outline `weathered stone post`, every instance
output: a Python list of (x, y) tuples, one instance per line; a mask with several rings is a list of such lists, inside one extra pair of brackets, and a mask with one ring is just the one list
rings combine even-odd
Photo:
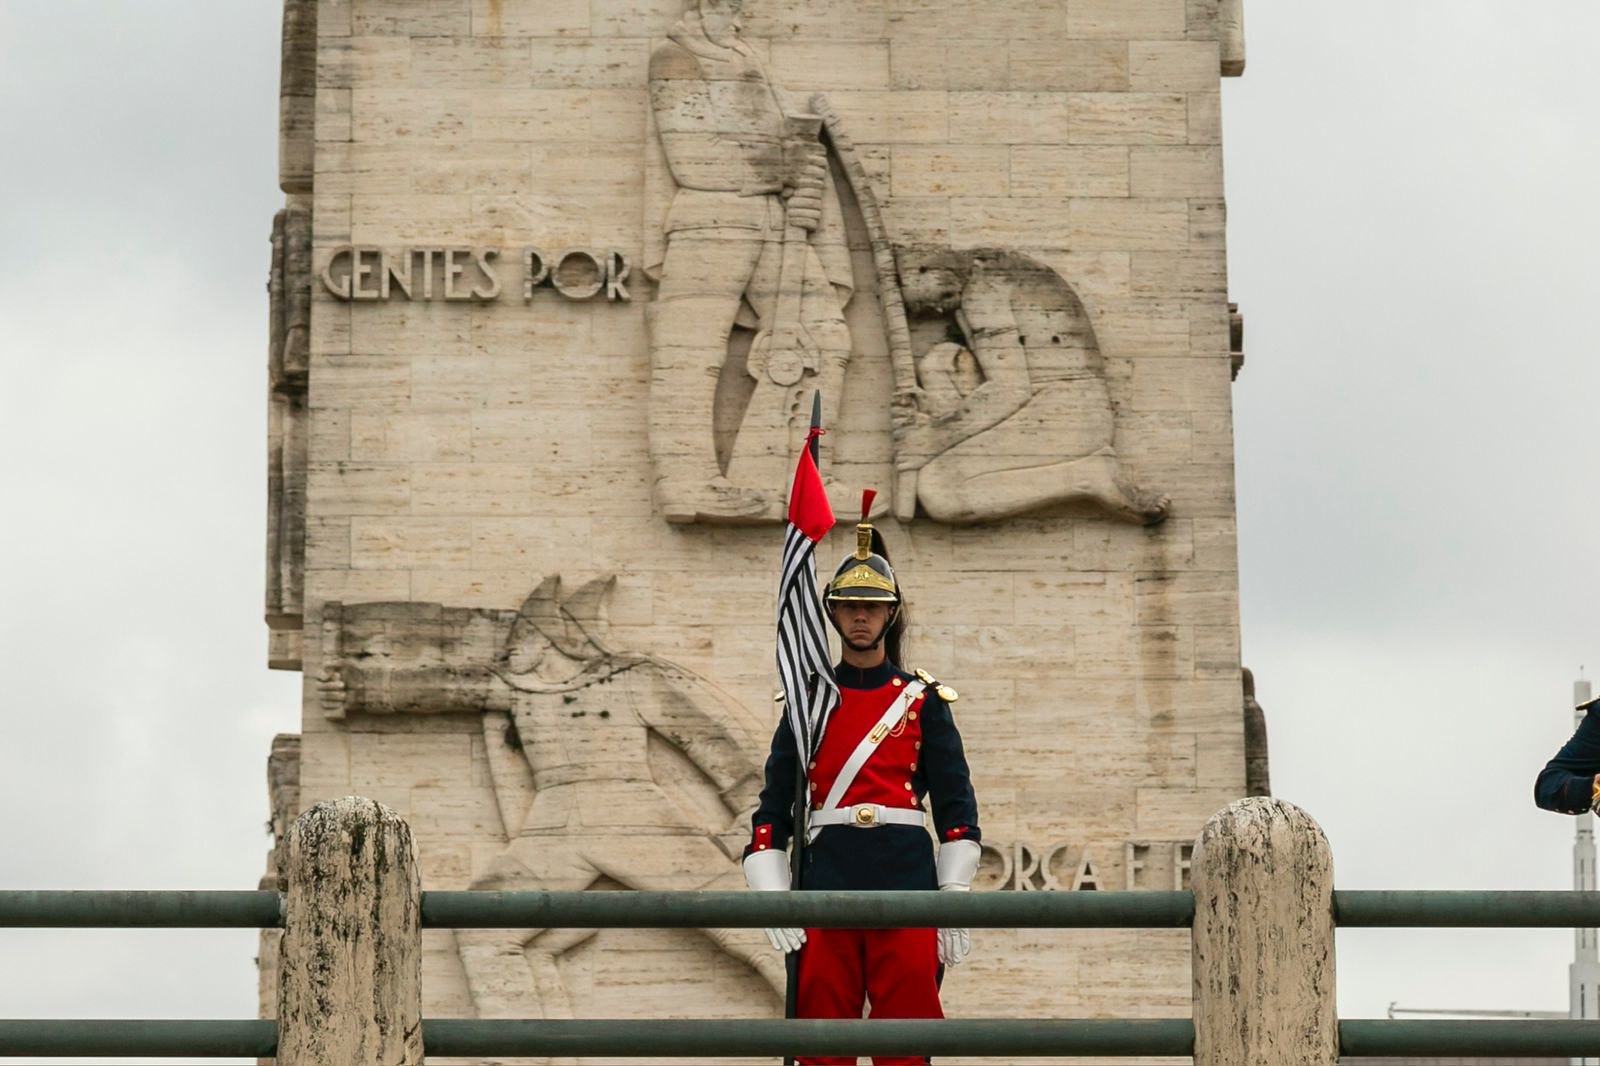
[(351, 796), (320, 803), (300, 816), (288, 830), (283, 870), (287, 884), (284, 934), (280, 951), (278, 1066), (412, 1066), (422, 1063), (420, 885), (411, 829), (395, 812), (372, 800)]
[(1335, 985), (1332, 857), (1327, 840), (1317, 823), (1298, 807), (1269, 797), (1251, 797), (1231, 804), (1208, 820), (1196, 842), (1190, 878), (1195, 899), (1192, 947), (1195, 1066), (1334, 1066), (1338, 1053)]

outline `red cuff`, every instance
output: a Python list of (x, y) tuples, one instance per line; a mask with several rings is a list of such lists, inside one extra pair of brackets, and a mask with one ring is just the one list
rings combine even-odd
[(773, 846), (773, 827), (769, 824), (755, 826), (752, 842), (748, 850), (753, 851), (770, 850)]

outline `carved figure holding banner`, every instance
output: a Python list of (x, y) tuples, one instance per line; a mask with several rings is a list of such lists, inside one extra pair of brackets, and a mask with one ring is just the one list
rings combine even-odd
[[(328, 604), (324, 613), (321, 694), (327, 712), (343, 713), (482, 713), (491, 774), (509, 841), (473, 889), (580, 891), (605, 878), (634, 890), (733, 889), (740, 883), (732, 845), (738, 816), (756, 809), (760, 785), (760, 748), (740, 707), (708, 681), (663, 658), (609, 649), (603, 605), (614, 579), (599, 578), (563, 598), (558, 578), (550, 577), (515, 611), (447, 608), (427, 603)], [(457, 940), (469, 987), (481, 1018), (571, 1018), (573, 1009), (557, 962), (563, 954), (597, 934), (588, 930), (459, 930)], [(766, 949), (759, 930), (703, 930), (722, 949), (753, 967), (777, 993), (783, 991), (783, 967)], [(699, 773), (719, 794), (726, 818), (697, 820), (682, 777)], [(649, 751), (652, 735), (681, 755), (678, 765), (655, 766)]]
[[(656, 300), (647, 309), (652, 361), (650, 444), (658, 506), (669, 522), (760, 522), (781, 520), (786, 467), (805, 435), (808, 397), (818, 388), (831, 405), (837, 403), (852, 345), (842, 312), (853, 286), (839, 203), (814, 107), (787, 102), (753, 49), (738, 36), (743, 0), (697, 0), (651, 57), (649, 80), (651, 107), (646, 182), (646, 275), (660, 282)], [(719, 403), (735, 431), (722, 458), (716, 443)], [(746, 340), (745, 379), (735, 377)]]
[(1061, 502), (1087, 499), (1121, 520), (1151, 525), (1167, 517), (1168, 497), (1138, 487), (1123, 475), (1114, 447), (1115, 415), (1106, 384), (1102, 352), (1085, 309), (1070, 285), (1050, 268), (1016, 252), (988, 249), (902, 248), (897, 258), (906, 309), (913, 322), (943, 338), (918, 355), (916, 369), (920, 390), (914, 422), (896, 433), (896, 469), (916, 474), (916, 499), (938, 521), (965, 523), (1000, 519)]

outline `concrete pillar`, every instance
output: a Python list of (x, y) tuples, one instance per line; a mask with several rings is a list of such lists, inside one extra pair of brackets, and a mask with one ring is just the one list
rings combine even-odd
[(1193, 1006), (1196, 1066), (1335, 1066), (1338, 1051), (1335, 985), (1332, 857), (1324, 832), (1308, 814), (1289, 803), (1266, 797), (1251, 797), (1232, 804), (1209, 819), (1196, 842), (1190, 871), (1196, 909), (1192, 933)]
[(422, 1063), (420, 885), (410, 827), (394, 812), (372, 800), (352, 796), (319, 804), (297, 818), (287, 833), (283, 868), (286, 884), (285, 926), (280, 958), (278, 1066), (415, 1066)]

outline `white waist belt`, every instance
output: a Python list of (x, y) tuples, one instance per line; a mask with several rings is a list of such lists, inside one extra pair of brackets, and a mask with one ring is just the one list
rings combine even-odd
[(812, 811), (808, 813), (808, 827), (814, 829), (835, 825), (847, 825), (857, 828), (873, 828), (886, 824), (922, 826), (925, 822), (924, 810), (889, 807), (876, 804), (860, 804), (854, 806)]

